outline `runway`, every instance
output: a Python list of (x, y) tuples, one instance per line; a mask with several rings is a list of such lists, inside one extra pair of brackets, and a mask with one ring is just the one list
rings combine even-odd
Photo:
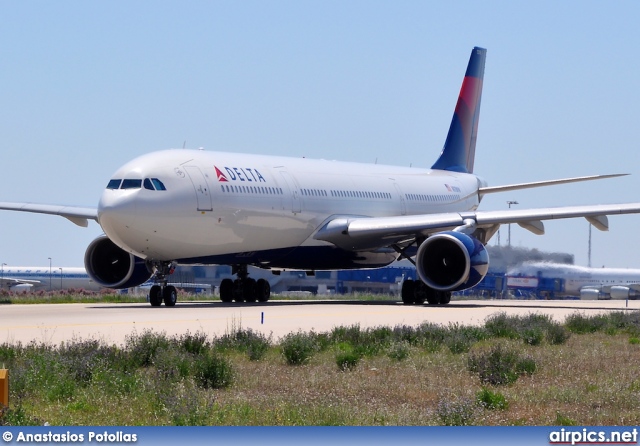
[(214, 337), (239, 327), (273, 335), (275, 340), (291, 332), (314, 330), (318, 332), (330, 331), (334, 327), (358, 324), (363, 327), (407, 325), (416, 326), (424, 322), (443, 324), (455, 323), (481, 325), (489, 315), (503, 311), (510, 315), (525, 315), (532, 312), (547, 314), (561, 322), (570, 314), (580, 312), (588, 315), (612, 311), (640, 310), (640, 301), (619, 301), (586, 301), (488, 300), (454, 301), (445, 306), (409, 306), (393, 301), (274, 301), (258, 304), (227, 304), (220, 302), (180, 302), (173, 308), (151, 307), (147, 304), (60, 304), (0, 305), (0, 342), (16, 343), (42, 342), (54, 345), (74, 339), (101, 339), (108, 343), (122, 344), (128, 335), (150, 330), (171, 336), (189, 332), (202, 332)]

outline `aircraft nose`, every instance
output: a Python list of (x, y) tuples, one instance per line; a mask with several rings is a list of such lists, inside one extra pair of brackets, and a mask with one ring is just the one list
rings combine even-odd
[(98, 206), (98, 221), (105, 232), (111, 239), (118, 238), (118, 234), (121, 234), (135, 222), (137, 211), (136, 198), (135, 200), (136, 191), (116, 190), (106, 190), (103, 193)]

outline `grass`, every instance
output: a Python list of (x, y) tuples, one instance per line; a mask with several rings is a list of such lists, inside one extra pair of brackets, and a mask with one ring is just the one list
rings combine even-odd
[[(149, 331), (131, 335), (123, 346), (106, 345), (100, 340), (75, 339), (61, 345), (0, 343), (0, 362), (10, 370), (10, 408), (1, 410), (0, 424), (15, 425), (183, 425), (640, 425), (640, 378), (635, 367), (640, 360), (640, 344), (629, 341), (639, 334), (640, 313), (612, 313), (602, 316), (575, 315), (562, 325), (538, 316), (516, 316), (494, 315), (479, 327), (431, 325), (364, 328), (357, 326), (338, 327), (327, 333), (295, 332), (278, 343), (252, 331), (234, 327), (218, 338), (209, 338), (201, 333), (187, 333), (173, 337)], [(509, 379), (497, 382), (485, 377), (500, 376), (504, 370)]]

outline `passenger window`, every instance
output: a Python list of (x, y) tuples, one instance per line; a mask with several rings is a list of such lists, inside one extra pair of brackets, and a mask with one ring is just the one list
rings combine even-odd
[(137, 189), (141, 188), (142, 184), (142, 180), (140, 179), (124, 179), (122, 182), (120, 189)]
[(108, 184), (106, 188), (114, 190), (119, 189), (120, 185), (122, 180), (118, 179), (111, 179)]

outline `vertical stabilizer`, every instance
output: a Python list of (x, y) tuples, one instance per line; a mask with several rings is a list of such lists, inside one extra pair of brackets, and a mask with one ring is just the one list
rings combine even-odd
[(478, 125), (486, 54), (486, 49), (474, 47), (471, 54), (447, 137), (442, 151), (439, 158), (431, 168), (435, 169), (471, 173), (473, 172)]

